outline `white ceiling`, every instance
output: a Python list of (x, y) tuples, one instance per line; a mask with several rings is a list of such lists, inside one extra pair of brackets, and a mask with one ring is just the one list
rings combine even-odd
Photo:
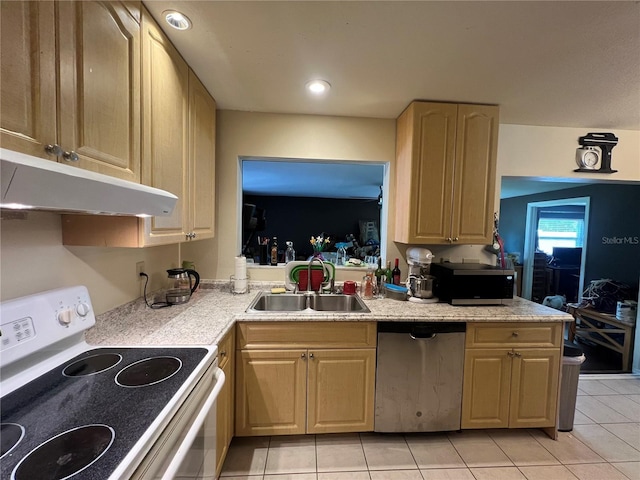
[[(214, 97), (219, 109), (264, 112), (394, 118), (414, 99), (499, 104), (501, 123), (512, 124), (580, 127), (610, 131), (618, 129), (640, 130), (640, 1), (227, 1), (145, 1), (146, 6)], [(329, 169), (326, 174), (302, 175), (293, 185), (305, 182), (308, 195), (323, 196), (335, 185), (338, 190), (357, 189), (358, 185), (341, 186), (335, 178), (359, 178), (355, 172), (336, 176)], [(547, 182), (512, 179), (503, 184), (503, 197), (511, 196), (518, 187), (529, 193), (564, 187)], [(163, 10), (178, 9), (192, 19), (194, 28), (182, 32), (171, 29), (163, 22)], [(328, 95), (322, 99), (308, 97), (303, 84), (314, 78), (325, 79), (333, 85)], [(261, 178), (269, 173), (261, 170), (257, 175)], [(282, 195), (287, 187), (280, 185)]]
[[(177, 8), (191, 18), (195, 26), (183, 33), (166, 27), (165, 31), (217, 101), (219, 109), (268, 112), (394, 118), (414, 99), (424, 99), (495, 104), (501, 107), (501, 123), (640, 130), (640, 3), (633, 1), (282, 1), (146, 1), (145, 5), (160, 23), (164, 9)], [(308, 98), (302, 86), (312, 78), (324, 78), (333, 86), (327, 99)]]

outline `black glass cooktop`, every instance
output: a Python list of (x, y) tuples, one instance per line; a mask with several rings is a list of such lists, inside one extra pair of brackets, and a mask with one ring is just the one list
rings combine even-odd
[(80, 480), (105, 480), (110, 476), (208, 352), (203, 348), (160, 348), (107, 348), (90, 350), (59, 366), (2, 398), (1, 427), (2, 447), (0, 465), (0, 479), (51, 480), (69, 478)]

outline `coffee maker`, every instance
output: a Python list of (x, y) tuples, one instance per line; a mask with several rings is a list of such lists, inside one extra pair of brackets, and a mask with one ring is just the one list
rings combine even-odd
[(431, 251), (425, 248), (412, 247), (406, 250), (406, 257), (409, 269), (409, 274), (407, 280), (407, 286), (410, 296), (408, 300), (419, 303), (433, 303), (439, 300), (433, 296), (433, 289), (436, 278), (430, 274), (430, 265), (434, 256)]

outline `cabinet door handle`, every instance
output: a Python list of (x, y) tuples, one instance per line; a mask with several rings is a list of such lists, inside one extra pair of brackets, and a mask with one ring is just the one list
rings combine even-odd
[(302, 353), (301, 356), (302, 359), (305, 359), (306, 358), (306, 354), (304, 353)]
[(197, 235), (195, 234), (197, 233), (192, 233), (191, 235), (193, 236), (190, 238), (195, 239)]
[(226, 355), (226, 351), (221, 351), (220, 354), (221, 357), (225, 357)]
[(46, 153), (51, 154), (49, 155), (59, 156), (63, 155), (64, 151), (63, 150), (59, 145), (55, 144), (49, 144), (44, 147)]
[(314, 354), (312, 353), (310, 353), (309, 356), (310, 359), (313, 359), (314, 358)]
[(455, 242), (457, 242), (459, 239), (459, 237), (454, 237), (453, 240)]
[(520, 357), (523, 355), (519, 352), (515, 352), (514, 355), (516, 357)]
[(446, 240), (446, 241), (450, 243), (452, 242), (452, 238), (450, 237), (448, 237), (444, 239)]
[(62, 155), (64, 159), (68, 161), (75, 162), (79, 160), (79, 158), (76, 152), (74, 151), (65, 151)]
[(507, 351), (507, 356), (511, 357), (513, 358), (515, 354), (514, 353), (514, 352), (509, 351), (508, 353)]

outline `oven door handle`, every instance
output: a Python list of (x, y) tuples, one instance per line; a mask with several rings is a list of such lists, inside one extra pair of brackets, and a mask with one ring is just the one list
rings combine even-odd
[(207, 398), (182, 442), (176, 452), (174, 457), (162, 476), (162, 480), (170, 480), (175, 477), (182, 462), (186, 456), (207, 415), (214, 404), (225, 382), (225, 373), (218, 367), (214, 375), (215, 381), (215, 385), (212, 391)]

